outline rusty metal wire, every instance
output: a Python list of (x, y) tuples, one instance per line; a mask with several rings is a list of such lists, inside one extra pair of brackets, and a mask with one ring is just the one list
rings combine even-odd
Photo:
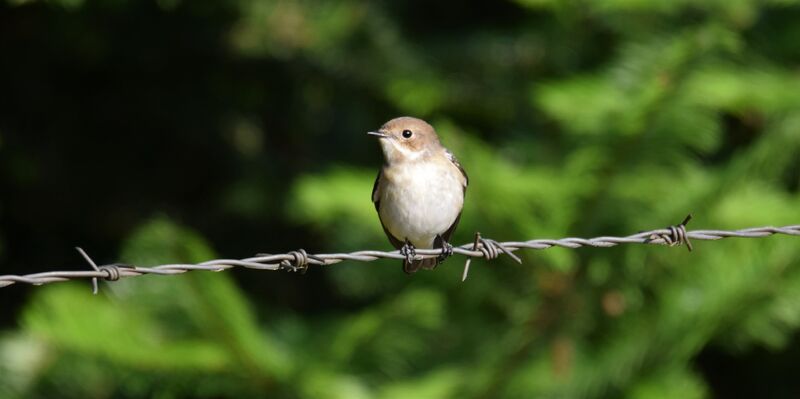
[[(134, 277), (148, 274), (173, 275), (195, 270), (221, 271), (236, 267), (264, 270), (281, 270), (305, 272), (310, 265), (330, 265), (345, 261), (357, 261), (368, 262), (383, 258), (401, 260), (406, 258), (398, 251), (391, 252), (368, 250), (348, 253), (308, 254), (304, 249), (281, 254), (264, 254), (242, 259), (217, 259), (195, 264), (170, 264), (148, 267), (119, 264), (98, 265), (80, 248), (76, 248), (93, 269), (88, 271), (54, 271), (22, 275), (0, 275), (0, 288), (17, 283), (39, 285), (77, 279), (92, 279), (93, 293), (97, 293), (97, 280), (115, 281), (125, 277)], [(716, 240), (733, 237), (746, 238), (759, 238), (777, 234), (800, 236), (800, 224), (780, 227), (760, 227), (729, 231), (723, 230), (701, 230), (687, 231), (685, 227), (691, 218), (690, 214), (681, 224), (621, 237), (607, 236), (587, 238), (537, 239), (526, 241), (499, 242), (483, 238), (476, 232), (475, 242), (451, 248), (453, 253), (468, 257), (462, 279), (466, 278), (471, 258), (484, 258), (490, 260), (504, 254), (521, 263), (521, 259), (512, 252), (524, 249), (540, 250), (555, 247), (569, 248), (590, 247), (611, 247), (623, 244), (649, 244), (674, 246), (685, 244), (691, 252), (692, 248), (690, 240)], [(416, 249), (416, 259), (442, 256), (442, 249)]]

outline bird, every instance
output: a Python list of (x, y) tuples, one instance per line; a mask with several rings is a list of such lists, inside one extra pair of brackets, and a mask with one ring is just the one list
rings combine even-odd
[[(378, 131), (369, 131), (368, 134), (378, 138), (385, 162), (377, 175), (372, 192), (372, 200), (383, 229), (391, 244), (404, 255), (403, 271), (410, 275), (421, 269), (433, 269), (453, 253), (453, 248), (449, 241), (460, 220), (469, 178), (463, 167), (452, 153), (442, 145), (433, 127), (421, 119), (404, 116), (389, 120)], [(416, 249), (436, 249), (442, 248), (442, 254), (437, 258), (416, 259)]]

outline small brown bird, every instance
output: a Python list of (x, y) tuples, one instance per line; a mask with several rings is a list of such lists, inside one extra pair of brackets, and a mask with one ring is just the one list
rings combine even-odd
[[(413, 273), (421, 268), (432, 269), (452, 254), (452, 246), (448, 242), (459, 222), (468, 181), (467, 175), (453, 154), (442, 145), (433, 127), (424, 121), (413, 117), (400, 117), (388, 121), (377, 131), (367, 133), (379, 137), (385, 160), (385, 164), (377, 176), (372, 193), (372, 199), (384, 230), (390, 242), (406, 256), (402, 269), (407, 273)], [(415, 249), (442, 248), (442, 254), (437, 258), (414, 260)]]

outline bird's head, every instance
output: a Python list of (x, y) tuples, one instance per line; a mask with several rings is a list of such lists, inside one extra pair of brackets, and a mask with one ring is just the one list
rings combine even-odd
[(431, 155), (442, 148), (433, 126), (420, 119), (411, 117), (398, 117), (387, 122), (377, 131), (368, 132), (368, 134), (379, 138), (386, 161), (390, 163), (418, 160)]

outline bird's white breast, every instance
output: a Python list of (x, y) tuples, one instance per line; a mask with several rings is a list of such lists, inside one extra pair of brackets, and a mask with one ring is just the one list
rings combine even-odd
[(464, 198), (463, 175), (447, 158), (440, 161), (431, 161), (409, 162), (384, 169), (383, 180), (380, 189), (380, 206), (379, 213), (382, 221), (389, 232), (403, 242), (407, 238), (417, 248), (431, 248), (437, 234), (443, 234), (452, 226), (462, 209)]

